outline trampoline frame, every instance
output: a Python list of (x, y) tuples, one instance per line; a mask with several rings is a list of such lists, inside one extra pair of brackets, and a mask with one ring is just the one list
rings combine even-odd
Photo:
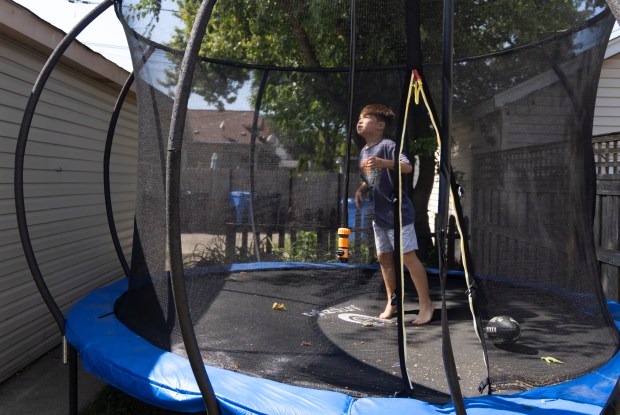
[[(204, 402), (187, 359), (154, 346), (125, 327), (116, 317), (113, 311), (114, 303), (127, 289), (127, 280), (122, 280), (92, 292), (72, 307), (67, 316), (66, 339), (78, 350), (84, 368), (100, 377), (109, 384), (120, 389), (145, 402), (171, 410), (183, 412), (204, 412)], [(302, 388), (205, 365), (223, 414), (279, 414), (328, 415), (337, 414), (374, 415), (382, 413), (457, 414), (454, 404), (435, 405), (411, 398), (362, 398), (356, 399), (339, 392)], [(510, 395), (488, 395), (463, 399), (464, 409), (468, 414), (483, 415), (510, 413), (547, 414), (554, 411), (569, 411), (581, 414), (601, 414), (612, 409), (610, 401), (620, 376), (620, 351), (609, 362), (597, 370), (575, 379), (556, 385), (541, 387)], [(608, 306), (615, 319), (616, 326), (620, 329), (620, 304), (608, 301)], [(231, 272), (258, 268), (262, 264), (237, 264), (230, 268)], [(284, 265), (293, 268), (298, 264), (292, 263)]]

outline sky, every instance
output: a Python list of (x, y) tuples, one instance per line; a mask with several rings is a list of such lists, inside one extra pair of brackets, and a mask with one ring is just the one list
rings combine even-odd
[[(131, 60), (124, 31), (112, 7), (110, 7), (90, 24), (76, 39), (82, 43), (128, 71), (133, 71)], [(76, 24), (102, 1), (100, 0), (12, 0), (28, 9), (36, 15), (65, 32), (71, 31)], [(227, 109), (246, 110), (252, 108), (247, 99), (249, 91), (246, 87), (241, 92), (236, 102), (227, 105)], [(194, 94), (190, 98), (189, 104), (191, 108), (199, 108), (208, 109), (212, 106)]]
[[(81, 33), (77, 39), (82, 43), (129, 71), (132, 71), (131, 61), (123, 29), (114, 12), (113, 7), (110, 7)], [(66, 0), (12, 0), (67, 33), (87, 14), (94, 9), (100, 1), (94, 0), (72, 0), (76, 2)]]

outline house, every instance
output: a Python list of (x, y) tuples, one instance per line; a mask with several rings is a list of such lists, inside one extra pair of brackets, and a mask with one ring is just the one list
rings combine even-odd
[[(64, 312), (77, 300), (94, 289), (122, 276), (122, 270), (112, 244), (106, 217), (103, 189), (103, 156), (110, 117), (120, 90), (129, 73), (81, 44), (74, 42), (54, 70), (38, 103), (26, 150), (24, 179), (27, 216), (32, 241), (39, 265), (52, 294)], [(38, 292), (23, 254), (16, 222), (13, 187), (16, 140), (26, 104), (34, 83), (47, 58), (66, 34), (9, 0), (0, 0), (0, 164), (0, 325), (0, 381), (4, 380), (57, 345), (61, 340), (57, 326)], [(110, 165), (115, 221), (122, 246), (130, 253), (136, 181), (137, 116), (135, 96), (132, 92), (124, 103), (116, 130)]]
[(597, 136), (616, 133), (620, 133), (620, 27), (616, 24), (612, 33), (605, 55), (598, 87), (596, 104), (594, 116), (593, 132), (593, 136)]
[[(231, 110), (223, 111), (204, 109), (194, 109), (188, 111), (187, 122), (191, 137), (184, 145), (189, 147), (186, 153), (186, 167), (194, 168), (223, 169), (242, 169), (249, 170), (254, 116), (254, 111), (239, 111)], [(274, 165), (294, 168), (296, 163), (279, 144), (263, 117), (258, 117), (257, 122), (257, 132), (254, 138), (255, 152), (255, 169), (260, 170), (270, 169)]]
[[(480, 157), (471, 163), (486, 170), (487, 175), (481, 173), (478, 177), (486, 177), (491, 188), (494, 180), (499, 180), (507, 162), (515, 168), (524, 155), (519, 148), (532, 147), (524, 151), (557, 152), (558, 164), (548, 163), (549, 157), (540, 157), (548, 161), (536, 166), (541, 174), (565, 174), (561, 169), (562, 154), (560, 149), (553, 147), (558, 131), (554, 126), (554, 117), (562, 116), (551, 108), (547, 111), (543, 105), (539, 110), (543, 114), (538, 125), (531, 125), (527, 107), (527, 100), (539, 100), (544, 103), (549, 97), (536, 95), (540, 85), (548, 86), (558, 81), (555, 74), (547, 72), (499, 94), (492, 101), (478, 107), (477, 111), (485, 113), (484, 122), (474, 125), (457, 125), (459, 138), (466, 142), (468, 136), (488, 135), (489, 139), (485, 142), (477, 144), (476, 152)], [(601, 264), (603, 285), (608, 298), (618, 300), (620, 273), (617, 265), (620, 261), (618, 228), (601, 226), (605, 223), (617, 223), (620, 203), (620, 158), (618, 150), (620, 146), (620, 30), (616, 24), (605, 53), (597, 91), (593, 123), (593, 143), (597, 176), (597, 203), (594, 235), (597, 248), (597, 258)], [(522, 204), (515, 192), (509, 195), (498, 196), (498, 211), (507, 204)], [(437, 214), (438, 188), (437, 178), (429, 206), (431, 220)], [(583, 69), (575, 62), (570, 62), (560, 70), (570, 73)], [(498, 160), (494, 154), (501, 149), (504, 159)], [(472, 203), (473, 195), (466, 195), (465, 203)], [(532, 163), (536, 155), (526, 157)], [(484, 200), (488, 207), (493, 202)], [(455, 171), (459, 170), (459, 165), (454, 165)], [(528, 211), (525, 205), (522, 211)]]

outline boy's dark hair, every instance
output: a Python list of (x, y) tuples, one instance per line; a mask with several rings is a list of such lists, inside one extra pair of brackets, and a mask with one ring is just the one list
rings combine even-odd
[(380, 121), (385, 123), (385, 127), (386, 131), (389, 128), (395, 117), (394, 112), (388, 107), (384, 105), (380, 104), (369, 104), (364, 107), (361, 111), (360, 115), (372, 115), (376, 117)]

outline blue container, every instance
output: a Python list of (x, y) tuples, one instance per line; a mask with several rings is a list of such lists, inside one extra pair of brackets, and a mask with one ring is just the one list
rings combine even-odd
[(352, 230), (355, 226), (355, 219), (357, 208), (355, 204), (355, 199), (353, 198), (349, 198), (348, 201), (348, 227)]
[(236, 212), (236, 224), (240, 225), (250, 223), (249, 217), (250, 197), (250, 193), (241, 191), (233, 191), (229, 193), (229, 200), (231, 205), (235, 208)]
[(348, 198), (348, 218), (347, 225), (352, 231), (351, 235), (348, 237), (351, 242), (355, 240), (355, 233), (360, 233), (360, 238), (365, 241), (366, 237), (365, 232), (358, 232), (372, 225), (369, 222), (370, 218), (369, 216), (369, 212), (372, 206), (372, 202), (368, 199), (364, 199), (359, 210), (359, 226), (356, 227), (355, 221), (358, 210), (355, 204), (355, 198)]

